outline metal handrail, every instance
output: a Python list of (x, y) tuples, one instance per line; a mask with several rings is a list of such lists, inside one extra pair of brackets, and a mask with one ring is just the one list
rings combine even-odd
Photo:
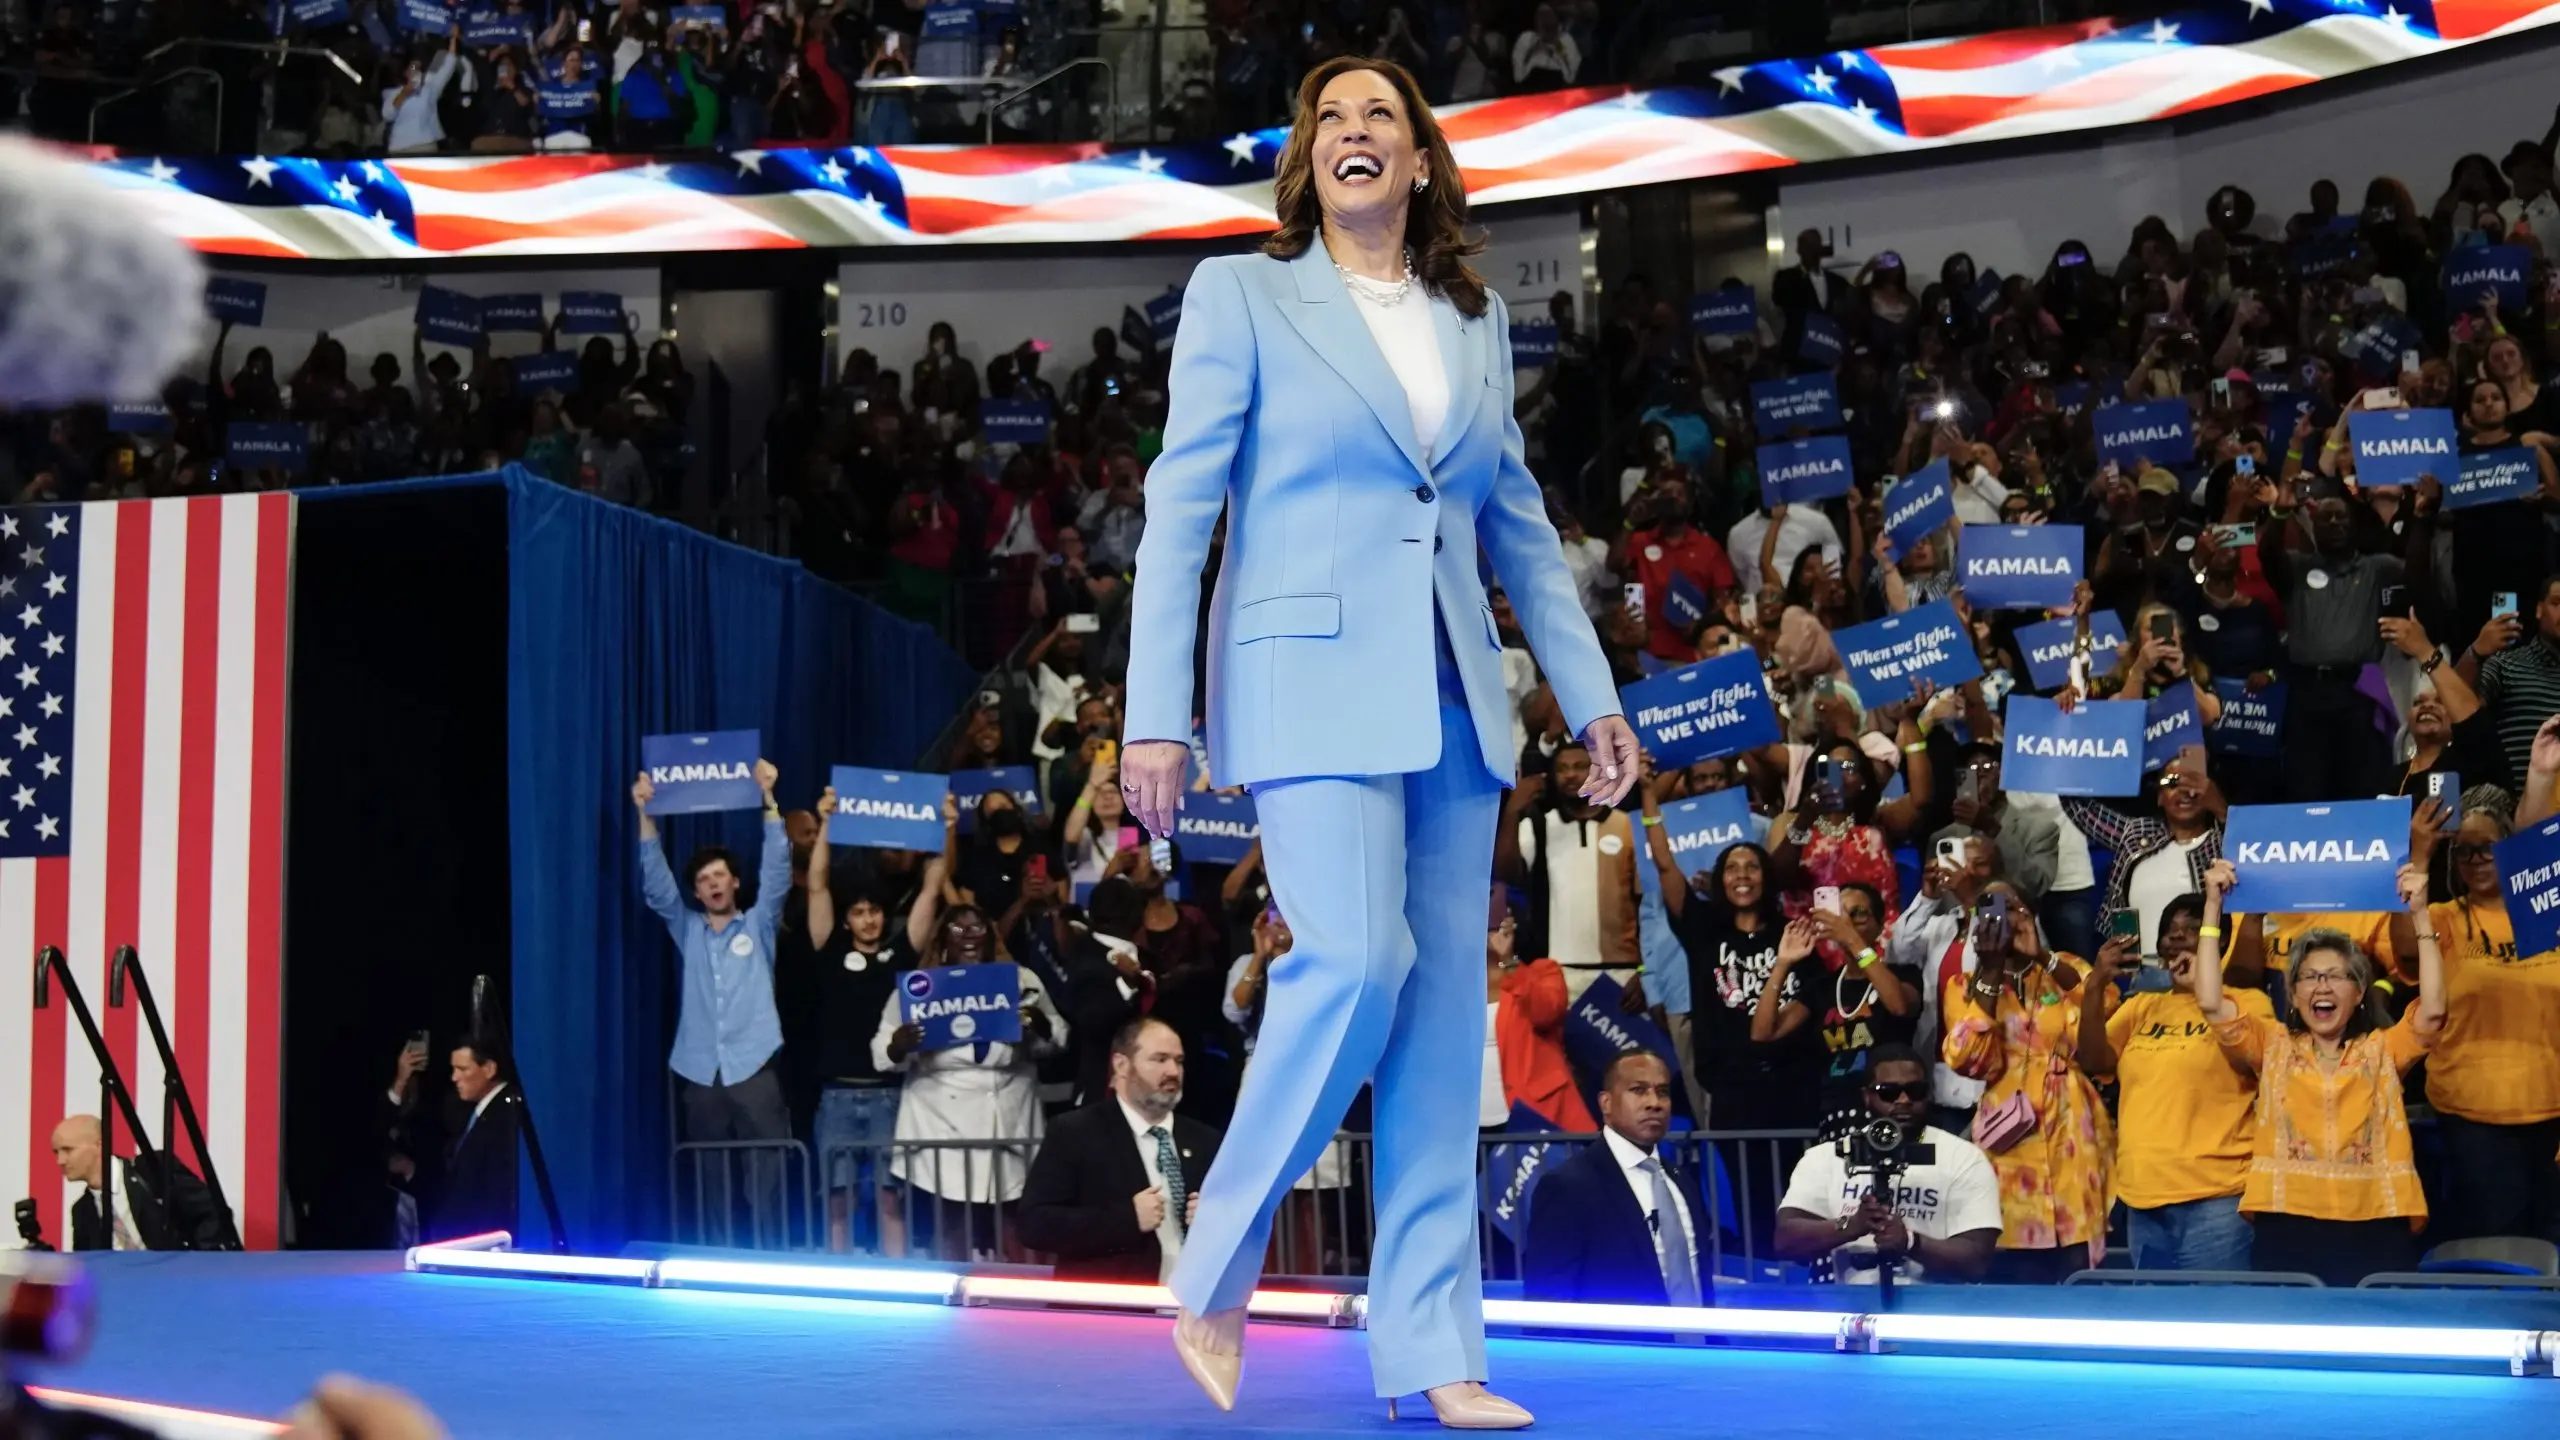
[(993, 143), (995, 113), (1074, 71), (1089, 67), (1102, 69), (1116, 125), (1117, 79), (1113, 65), (1098, 57), (1077, 57), (1061, 64), (1025, 83), (1011, 88), (1010, 80), (992, 75), (966, 76), (905, 76), (863, 79), (850, 82), (850, 90), (867, 93), (925, 91), (976, 91), (981, 93), (986, 110), (986, 138)]
[(1105, 111), (1109, 128), (1116, 137), (1119, 120), (1117, 77), (1116, 70), (1109, 62), (1098, 57), (1080, 57), (1064, 62), (1007, 94), (988, 102), (985, 115), (987, 141), (993, 143), (996, 112), (1012, 105), (1073, 71), (1087, 67), (1099, 67), (1104, 73), (1108, 107)]
[(191, 76), (208, 77), (213, 83), (216, 115), (221, 115), (225, 85), (224, 77), (209, 67), (189, 65), (150, 78), (137, 80), (133, 85), (102, 97), (91, 105), (88, 115), (87, 142), (93, 146), (98, 143), (98, 128), (101, 112), (119, 102), (157, 89), (168, 82)]
[(280, 40), (272, 43), (225, 40), (199, 37), (182, 37), (164, 43), (145, 54), (142, 61), (146, 65), (175, 50), (188, 47), (284, 57), (299, 56), (320, 58), (330, 63), (352, 82), (362, 85), (365, 77), (341, 56), (326, 48), (293, 45)]

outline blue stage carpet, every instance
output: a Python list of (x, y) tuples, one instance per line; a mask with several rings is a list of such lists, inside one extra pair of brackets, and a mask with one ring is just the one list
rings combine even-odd
[[(431, 1404), (457, 1437), (700, 1437), (1278, 1435), (1388, 1434), (1383, 1405), (1370, 1397), (1359, 1333), (1254, 1326), (1239, 1411), (1217, 1414), (1180, 1373), (1157, 1318), (1055, 1315), (910, 1304), (791, 1299), (410, 1274), (380, 1255), (102, 1256), (99, 1339), (85, 1363), (39, 1370), (37, 1383), (238, 1413), (280, 1415), (322, 1371), (346, 1369), (412, 1389)], [(1672, 1348), (1495, 1338), (1491, 1352), (1497, 1386), (1538, 1413), (1544, 1433), (1701, 1437), (1895, 1434), (2148, 1437), (2540, 1433), (2559, 1382), (2465, 1376)]]

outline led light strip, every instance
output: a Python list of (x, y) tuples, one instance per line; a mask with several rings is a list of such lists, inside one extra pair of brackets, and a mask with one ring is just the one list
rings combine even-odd
[(200, 1437), (271, 1436), (284, 1434), (286, 1427), (280, 1422), (198, 1409), (41, 1386), (29, 1386), (28, 1393), (46, 1405), (62, 1409), (131, 1420), (173, 1440), (194, 1440)]
[[(2104, 1351), (2127, 1355), (2210, 1355), (2506, 1363), (2512, 1373), (2548, 1372), (2560, 1355), (2560, 1332), (2510, 1329), (2372, 1325), (2140, 1320), (1594, 1304), (1498, 1299), (1483, 1303), (1489, 1324), (1588, 1332), (1697, 1334), (1746, 1339), (1828, 1340), (1845, 1349), (1872, 1350), (1891, 1342), (1995, 1349)], [(1154, 1313), (1176, 1308), (1165, 1286), (963, 1274), (937, 1270), (694, 1257), (654, 1260), (577, 1256), (487, 1248), (507, 1242), (504, 1233), (410, 1250), (407, 1267), (420, 1271), (622, 1282), (649, 1288), (695, 1288), (1006, 1306), (1066, 1306)], [(1246, 1305), (1251, 1318), (1366, 1326), (1366, 1297), (1354, 1294), (1258, 1290)]]

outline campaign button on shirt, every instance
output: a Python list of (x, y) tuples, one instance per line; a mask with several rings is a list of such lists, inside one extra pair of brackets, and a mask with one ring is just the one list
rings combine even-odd
[(1624, 848), (1624, 841), (1616, 834), (1605, 834), (1599, 838), (1597, 847), (1602, 854), (1613, 856), (1619, 854)]
[(2174, 548), (2181, 552), (2190, 552), (2195, 549), (2196, 541), (2193, 536), (2182, 536), (2177, 539)]
[(1644, 552), (1645, 559), (1650, 562), (1660, 562), (1664, 557), (1664, 550), (1659, 544), (1647, 546)]
[(2313, 569), (2306, 573), (2304, 579), (2306, 585), (2311, 589), (2320, 590), (2327, 588), (2331, 582), (2329, 574), (2325, 570)]
[(847, 954), (845, 961), (845, 968), (849, 971), (856, 973), (861, 973), (869, 968), (869, 958), (856, 950)]
[(2209, 614), (2200, 614), (2197, 618), (2197, 626), (2206, 633), (2218, 632), (2221, 627), (2221, 623), (2217, 616)]
[(728, 945), (730, 953), (734, 956), (743, 958), (752, 955), (754, 951), (754, 942), (751, 936), (743, 932), (733, 936)]

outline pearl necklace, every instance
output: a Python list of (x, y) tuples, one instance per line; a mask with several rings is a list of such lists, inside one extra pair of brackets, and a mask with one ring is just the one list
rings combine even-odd
[(1357, 297), (1382, 306), (1393, 306), (1401, 303), (1410, 291), (1415, 279), (1410, 250), (1404, 255), (1404, 273), (1401, 280), (1391, 283), (1356, 274), (1336, 261), (1334, 267), (1348, 289)]

